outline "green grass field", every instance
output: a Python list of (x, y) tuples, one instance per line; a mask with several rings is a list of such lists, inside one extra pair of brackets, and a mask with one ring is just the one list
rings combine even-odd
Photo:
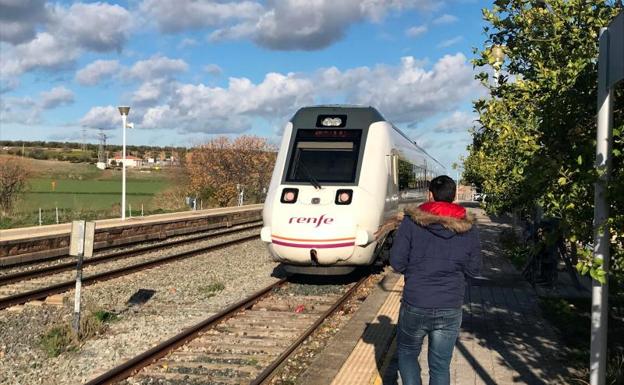
[[(122, 177), (122, 170), (99, 170), (92, 164), (45, 160), (37, 160), (25, 158), (22, 160), (29, 172), (28, 187), (26, 192), (22, 194), (15, 207), (15, 214), (21, 218), (29, 218), (42, 209), (45, 223), (50, 222), (55, 215), (56, 208), (63, 212), (63, 217), (70, 216), (72, 212), (100, 217), (115, 216), (121, 203)], [(132, 207), (133, 214), (140, 214), (142, 205), (146, 211), (156, 211), (160, 209), (153, 204), (154, 197), (159, 193), (176, 184), (176, 174), (179, 170), (170, 169), (149, 171), (143, 170), (127, 169), (126, 188), (127, 205)]]

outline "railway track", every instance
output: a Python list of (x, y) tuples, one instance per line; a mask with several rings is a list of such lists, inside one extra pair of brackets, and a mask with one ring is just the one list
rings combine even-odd
[[(89, 285), (165, 264), (184, 259), (253, 239), (258, 237), (257, 233), (251, 234), (213, 244), (198, 247), (188, 250), (176, 252), (163, 257), (145, 257), (139, 262), (120, 267), (109, 267), (97, 273), (83, 275), (82, 285)], [(51, 283), (47, 282), (21, 281), (13, 285), (0, 286), (0, 309), (1, 309), (35, 300), (40, 300), (52, 295), (65, 292), (75, 287), (75, 280), (71, 272), (64, 272), (75, 268), (75, 263), (69, 268), (64, 267), (60, 273), (66, 275), (63, 281)], [(256, 229), (259, 225), (234, 229), (218, 234), (220, 236)], [(97, 260), (91, 265), (95, 265), (122, 259), (123, 255), (117, 255), (108, 260)], [(175, 246), (180, 244), (205, 240), (206, 236), (191, 241), (179, 242), (169, 246)], [(150, 252), (156, 248), (162, 248), (163, 244), (156, 247), (151, 245), (140, 253)], [(136, 253), (132, 251), (129, 257), (138, 258)], [(40, 276), (45, 273), (39, 271), (32, 271)], [(49, 280), (51, 276), (44, 276), (43, 280)], [(54, 275), (59, 271), (47, 273)]]
[(125, 384), (165, 385), (182, 384), (190, 385), (209, 384), (245, 384), (258, 385), (267, 383), (289, 357), (323, 322), (346, 303), (366, 280), (366, 275), (357, 282), (331, 289), (321, 295), (310, 295), (303, 291), (301, 285), (283, 280), (269, 286), (197, 324), (170, 339), (90, 381), (85, 385), (99, 385), (115, 383), (121, 381)]
[[(176, 238), (172, 241), (167, 241), (163, 242), (156, 239), (152, 239), (138, 240), (122, 244), (114, 244), (96, 247), (93, 251), (98, 255), (111, 250), (123, 250), (132, 249), (138, 245), (146, 245), (141, 247), (148, 247), (146, 243), (155, 248), (164, 244), (182, 243), (196, 237), (201, 238), (202, 234), (214, 231), (218, 231), (223, 229), (227, 230), (233, 227), (262, 223), (261, 219), (241, 222), (229, 223), (222, 226), (210, 228), (203, 226), (180, 235), (176, 235), (166, 238)], [(68, 255), (54, 255), (50, 256), (43, 256), (36, 259), (8, 264), (4, 265), (0, 265), (0, 276), (11, 274), (5, 271), (23, 267), (29, 268), (29, 266), (45, 264), (48, 263), (53, 264), (61, 262), (64, 260), (73, 260), (76, 258)]]
[[(197, 241), (202, 241), (210, 238), (239, 232), (250, 229), (260, 228), (262, 224), (261, 220), (243, 224), (239, 227), (231, 228), (223, 230), (219, 230), (209, 233), (198, 234), (170, 241), (151, 244), (133, 248), (130, 250), (119, 250), (104, 254), (99, 254), (87, 259), (83, 260), (83, 267), (90, 266), (122, 259), (130, 258), (148, 252), (160, 249)], [(0, 287), (15, 282), (23, 281), (39, 277), (76, 269), (76, 257), (60, 257), (56, 262), (40, 268), (30, 266), (19, 271), (5, 274), (0, 274)], [(69, 262), (62, 262), (65, 260)]]

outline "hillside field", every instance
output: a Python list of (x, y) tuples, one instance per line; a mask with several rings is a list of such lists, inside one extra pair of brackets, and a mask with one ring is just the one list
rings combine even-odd
[[(45, 211), (55, 210), (76, 211), (104, 211), (112, 213), (116, 211), (115, 207), (121, 204), (122, 176), (122, 170), (100, 170), (93, 164), (23, 158), (24, 163), (29, 171), (28, 188), (16, 205), (16, 214), (21, 215), (38, 212), (39, 208)], [(126, 181), (127, 193), (127, 203), (132, 206), (133, 213), (140, 212), (142, 204), (147, 212), (159, 209), (153, 205), (153, 199), (155, 195), (176, 184), (175, 175), (179, 173), (179, 169), (146, 170), (142, 171), (128, 168)]]

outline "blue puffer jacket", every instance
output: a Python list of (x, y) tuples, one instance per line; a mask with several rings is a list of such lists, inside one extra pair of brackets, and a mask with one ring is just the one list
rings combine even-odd
[(428, 308), (456, 308), (462, 306), (465, 292), (466, 276), (479, 276), (482, 267), (479, 236), (473, 219), (469, 217), (458, 218), (432, 214), (417, 208), (408, 210), (396, 233), (390, 255), (390, 263), (393, 268), (404, 275), (405, 282), (403, 300), (410, 306)]

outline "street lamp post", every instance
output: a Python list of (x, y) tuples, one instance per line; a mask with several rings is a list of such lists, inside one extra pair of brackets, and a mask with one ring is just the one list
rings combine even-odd
[(494, 45), (491, 49), (491, 53), (495, 60), (493, 66), (495, 70), (495, 75), (494, 75), (496, 83), (497, 87), (499, 83), (500, 71), (501, 68), (505, 58), (505, 54), (503, 46), (499, 45)]
[(121, 215), (121, 219), (125, 221), (126, 213), (126, 137), (127, 117), (131, 108), (127, 106), (119, 106), (118, 109), (122, 117), (122, 181), (122, 196)]

